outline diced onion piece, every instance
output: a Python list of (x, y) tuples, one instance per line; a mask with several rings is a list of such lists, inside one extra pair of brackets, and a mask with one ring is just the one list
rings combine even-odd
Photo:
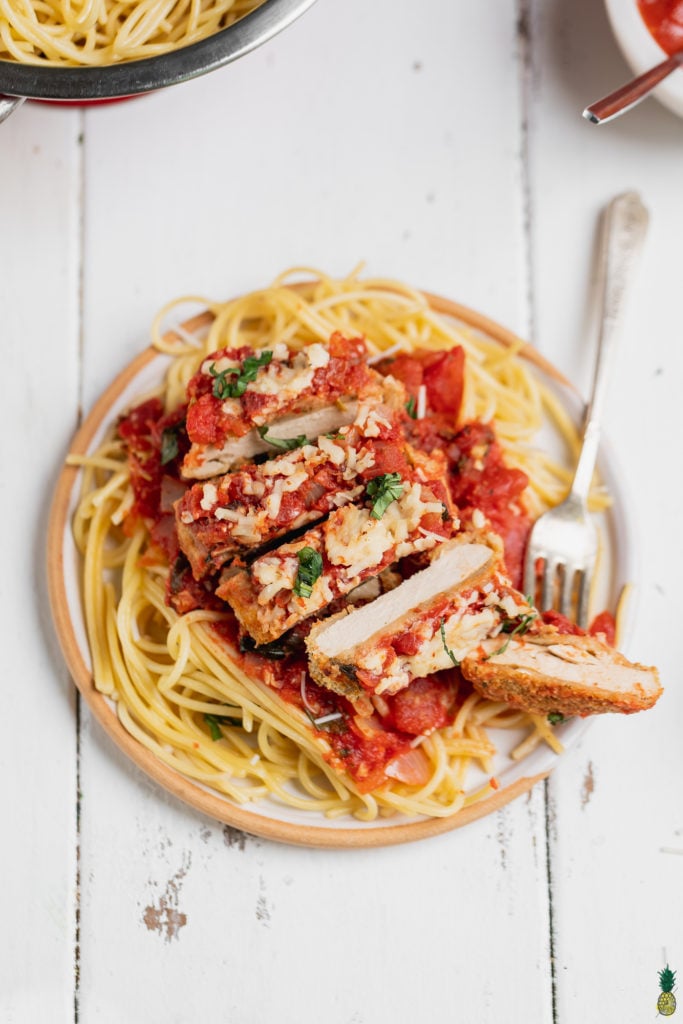
[(431, 773), (429, 760), (421, 748), (414, 748), (393, 759), (386, 767), (385, 772), (387, 776), (401, 782), (411, 785), (423, 785), (429, 780)]

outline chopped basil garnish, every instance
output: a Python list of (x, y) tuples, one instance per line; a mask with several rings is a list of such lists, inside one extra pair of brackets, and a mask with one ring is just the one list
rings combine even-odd
[(513, 629), (513, 624), (517, 619), (509, 619), (504, 621), (501, 628), (501, 632), (518, 635), (522, 635), (527, 632), (531, 623), (537, 616), (535, 611), (521, 617), (517, 625)]
[(181, 422), (163, 429), (161, 437), (161, 465), (165, 465), (175, 459), (179, 453), (179, 432), (184, 428), (184, 423)]
[(411, 396), (405, 406), (406, 410), (408, 414), (411, 418), (416, 419), (417, 417), (417, 407), (415, 398)]
[(507, 649), (511, 640), (514, 635), (523, 635), (537, 616), (537, 612), (533, 611), (529, 614), (521, 616), (517, 625), (513, 628), (514, 619), (508, 619), (503, 622), (501, 629), (501, 633), (508, 633), (509, 635), (505, 642), (500, 648), (486, 656), (485, 660), (503, 654)]
[(269, 350), (265, 350), (258, 355), (245, 358), (240, 367), (232, 367), (218, 372), (213, 363), (209, 368), (209, 373), (214, 378), (213, 389), (213, 396), (222, 400), (230, 397), (235, 398), (241, 397), (245, 393), (248, 384), (255, 381), (259, 367), (270, 365), (273, 353)]
[(440, 623), (440, 631), (443, 648), (446, 653), (455, 667), (459, 667), (460, 663), (456, 658), (453, 652), (447, 644), (445, 632), (445, 623), (444, 618), (441, 618)]
[(283, 636), (279, 640), (257, 645), (254, 639), (248, 635), (243, 635), (239, 641), (239, 649), (241, 653), (253, 653), (271, 660), (281, 660), (291, 654), (295, 653), (301, 646), (293, 636)]
[(242, 726), (242, 719), (226, 716), (219, 716), (207, 713), (203, 716), (209, 727), (212, 740), (215, 741), (222, 739), (222, 732), (219, 725), (225, 725)]
[(306, 546), (298, 551), (297, 555), (299, 563), (297, 574), (293, 590), (297, 596), (307, 598), (311, 596), (313, 586), (323, 572), (323, 559), (319, 552), (310, 547)]
[(366, 486), (366, 492), (369, 497), (374, 499), (370, 514), (372, 518), (381, 519), (384, 513), (392, 502), (400, 498), (403, 493), (403, 484), (398, 473), (380, 474), (368, 482)]
[(558, 712), (552, 712), (547, 715), (547, 720), (549, 724), (554, 725), (561, 724), (567, 720), (564, 715)]
[(284, 450), (293, 450), (303, 446), (309, 443), (308, 438), (303, 434), (293, 438), (280, 438), (268, 436), (268, 427), (264, 425), (257, 428), (259, 434), (266, 443), (277, 449)]

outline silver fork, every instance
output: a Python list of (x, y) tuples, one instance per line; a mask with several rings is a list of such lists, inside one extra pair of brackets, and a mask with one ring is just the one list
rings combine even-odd
[[(648, 225), (648, 213), (636, 193), (628, 192), (615, 198), (606, 207), (603, 216), (598, 266), (598, 283), (601, 301), (601, 317), (591, 396), (585, 414), (581, 450), (568, 496), (562, 503), (540, 516), (531, 531), (525, 558), (524, 589), (541, 611), (553, 608), (577, 622), (584, 629), (588, 623), (589, 600), (598, 549), (598, 529), (588, 510), (588, 497), (599, 447), (600, 425), (612, 355), (623, 319), (624, 301), (635, 271)], [(535, 602), (540, 583), (540, 600)]]

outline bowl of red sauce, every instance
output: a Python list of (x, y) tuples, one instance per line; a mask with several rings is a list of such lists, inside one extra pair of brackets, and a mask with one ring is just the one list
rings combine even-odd
[[(622, 52), (635, 75), (640, 74), (666, 59), (671, 54), (683, 48), (683, 0), (606, 0), (606, 7), (613, 31)], [(665, 107), (683, 118), (683, 69), (677, 69), (654, 90), (653, 94)]]

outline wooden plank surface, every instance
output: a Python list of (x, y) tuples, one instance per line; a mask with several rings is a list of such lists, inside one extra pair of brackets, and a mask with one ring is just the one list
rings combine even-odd
[(53, 1020), (62, 1023), (73, 1019), (77, 862), (77, 736), (73, 689), (51, 631), (44, 581), (44, 533), (51, 492), (62, 453), (77, 420), (79, 400), (80, 117), (77, 112), (54, 112), (36, 108), (2, 126), (0, 167), (0, 335), (3, 353), (2, 398), (4, 428), (0, 434), (0, 464), (2, 468), (2, 533), (3, 739), (0, 749), (0, 797), (4, 818), (0, 860), (5, 918), (0, 939), (0, 1017), (7, 1021)]
[(679, 521), (683, 500), (681, 474), (671, 471), (670, 458), (681, 436), (679, 388), (683, 373), (683, 332), (678, 314), (680, 270), (679, 243), (683, 222), (680, 169), (683, 152), (681, 122), (651, 100), (620, 121), (595, 130), (578, 116), (583, 107), (629, 75), (614, 45), (604, 12), (582, 2), (577, 10), (554, 0), (533, 5), (534, 71), (530, 177), (534, 184), (532, 216), (536, 342), (574, 379), (588, 382), (595, 342), (588, 314), (596, 215), (610, 196), (635, 187), (652, 213), (649, 235), (609, 391), (606, 428), (626, 477), (637, 534), (640, 570), (635, 583), (638, 613), (625, 643), (630, 657), (659, 665), (666, 693), (652, 713), (627, 720), (597, 720), (551, 782), (553, 916), (558, 1021), (595, 1019), (597, 992), (609, 990), (609, 1019), (644, 1020), (656, 1017), (657, 973), (668, 960), (674, 968), (683, 962), (683, 944), (679, 924), (683, 910), (681, 818), (681, 747), (677, 737), (683, 710), (673, 597), (682, 562)]
[[(654, 1015), (659, 968), (683, 966), (681, 933), (681, 712), (672, 599), (683, 555), (677, 527), (683, 505), (680, 474), (670, 469), (680, 431), (677, 393), (683, 370), (676, 304), (681, 231), (681, 123), (651, 102), (620, 123), (597, 130), (579, 119), (582, 107), (625, 75), (600, 5), (584, 0), (500, 0), (496, 5), (434, 0), (418, 16), (404, 0), (321, 0), (301, 21), (264, 48), (220, 72), (151, 97), (81, 113), (27, 105), (0, 129), (0, 332), (7, 362), (2, 389), (11, 429), (0, 435), (5, 476), (3, 609), (8, 690), (1, 773), (6, 825), (1, 857), (9, 922), (0, 945), (0, 1017), (17, 1024), (41, 1019), (96, 1024), (195, 1020), (210, 1016), (245, 1024), (276, 1016), (285, 1024), (354, 1024), (420, 1018), (567, 1023), (593, 1019), (607, 989), (611, 1018), (627, 1020)], [(42, 526), (52, 481), (78, 414), (146, 343), (152, 315), (169, 299), (185, 293), (224, 297), (261, 284), (290, 264), (305, 263), (340, 275), (365, 259), (371, 274), (394, 275), (471, 305), (533, 339), (566, 374), (585, 386), (592, 362), (587, 310), (596, 213), (612, 193), (638, 187), (654, 218), (608, 412), (609, 426), (628, 476), (641, 551), (640, 610), (627, 650), (641, 661), (659, 663), (667, 691), (656, 711), (633, 719), (597, 721), (545, 787), (466, 829), (411, 846), (344, 853), (283, 847), (224, 828), (176, 802), (129, 764), (75, 700), (50, 630), (42, 577)], [(17, 477), (26, 501), (19, 507), (10, 500)]]

